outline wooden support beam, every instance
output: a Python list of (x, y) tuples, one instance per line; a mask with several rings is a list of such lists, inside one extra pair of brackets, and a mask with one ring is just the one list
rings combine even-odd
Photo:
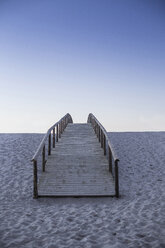
[(98, 135), (99, 139), (99, 143), (101, 141), (100, 134), (100, 125), (99, 128)]
[(37, 175), (37, 162), (35, 159), (33, 162), (33, 198), (38, 198), (38, 193), (37, 180), (38, 182)]
[(97, 137), (99, 140), (99, 125), (97, 123)]
[(109, 164), (109, 170), (112, 174), (112, 153), (110, 147), (108, 145), (109, 157), (108, 156)]
[(115, 189), (117, 199), (119, 196), (119, 185), (118, 172), (118, 160), (115, 160)]
[(45, 145), (43, 146), (42, 155), (42, 171), (45, 172)]
[(101, 148), (103, 148), (103, 132), (101, 128)]
[(64, 119), (64, 130), (66, 127), (66, 116)]
[(51, 133), (49, 134), (48, 145), (48, 155), (51, 155)]
[(59, 124), (59, 138), (61, 138), (61, 121)]
[(59, 132), (59, 128), (57, 124), (56, 129), (56, 142), (58, 142)]
[(55, 148), (55, 128), (53, 128), (53, 148)]
[(103, 138), (103, 145), (104, 151), (104, 155), (106, 155), (106, 138), (104, 133)]
[(62, 134), (64, 131), (64, 120), (61, 121), (62, 129)]

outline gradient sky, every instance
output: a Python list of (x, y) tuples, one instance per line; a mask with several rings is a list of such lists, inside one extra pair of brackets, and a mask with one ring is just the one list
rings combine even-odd
[(157, 0), (36, 0), (0, 0), (0, 125), (0, 132), (44, 132), (61, 117), (68, 112), (72, 115), (74, 122), (86, 122), (88, 114), (92, 111), (108, 131), (140, 131), (165, 130), (165, 1)]

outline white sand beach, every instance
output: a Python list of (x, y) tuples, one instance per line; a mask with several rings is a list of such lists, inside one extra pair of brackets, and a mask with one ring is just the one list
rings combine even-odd
[(0, 134), (0, 247), (3, 248), (75, 248), (123, 248), (127, 247), (136, 248), (140, 247), (147, 248), (165, 248), (165, 132), (127, 132), (119, 133), (108, 133), (114, 148), (120, 159), (119, 166), (120, 198), (45, 198), (33, 199), (32, 195), (33, 177), (33, 168), (30, 161), (44, 134)]

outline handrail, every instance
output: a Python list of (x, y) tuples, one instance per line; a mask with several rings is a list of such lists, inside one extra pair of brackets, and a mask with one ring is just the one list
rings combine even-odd
[[(65, 129), (68, 124), (69, 123), (73, 123), (73, 121), (71, 116), (68, 112), (66, 115), (61, 118), (61, 119), (48, 129), (47, 133), (44, 136), (37, 150), (31, 160), (32, 163), (33, 161), (33, 196), (34, 198), (38, 198), (38, 194), (37, 181), (38, 181), (37, 176), (37, 160), (39, 156), (41, 153), (42, 151), (42, 167), (43, 173), (45, 170), (45, 166), (46, 162), (45, 157), (45, 152), (46, 142), (48, 138), (48, 155), (51, 155), (51, 149), (52, 147), (55, 148), (55, 143), (58, 142), (59, 138), (61, 138), (61, 135)], [(51, 135), (53, 130), (53, 144), (52, 144), (51, 140), (52, 141)], [(56, 132), (55, 130), (56, 127)]]
[[(119, 183), (118, 168), (118, 164), (119, 160), (116, 154), (111, 145), (109, 138), (105, 129), (102, 125), (92, 113), (91, 112), (88, 116), (87, 122), (91, 124), (97, 136), (100, 143), (101, 143), (101, 147), (102, 147), (104, 151), (104, 155), (107, 155), (107, 147), (108, 149), (108, 156), (109, 166), (109, 170), (112, 174), (114, 177), (115, 181), (115, 187), (116, 197), (119, 197)], [(114, 162), (114, 176), (113, 174), (113, 160)]]
[[(106, 139), (107, 137), (107, 142), (111, 149), (112, 155), (114, 159), (115, 160), (119, 160), (113, 148), (112, 147), (111, 142), (110, 144), (109, 138), (107, 134), (107, 132), (103, 126), (102, 125), (92, 113), (90, 113), (88, 117), (88, 118), (92, 118), (91, 117), (95, 119), (96, 122), (100, 127), (103, 131), (103, 134), (104, 132)], [(87, 121), (88, 123), (91, 121)]]
[(32, 162), (37, 159), (40, 153), (42, 148), (43, 148), (44, 145), (46, 140), (53, 129), (59, 124), (60, 124), (61, 121), (67, 117), (69, 117), (71, 121), (72, 124), (73, 121), (71, 115), (68, 113), (63, 117), (51, 127), (49, 128), (47, 132), (44, 136), (38, 148), (33, 157), (31, 161)]

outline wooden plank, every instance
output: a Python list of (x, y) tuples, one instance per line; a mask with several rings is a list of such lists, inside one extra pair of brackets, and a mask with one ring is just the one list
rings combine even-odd
[(68, 124), (60, 139), (58, 143), (56, 143), (56, 148), (52, 150), (45, 167), (45, 172), (41, 174), (38, 187), (38, 195), (41, 196), (115, 196), (115, 187), (112, 175), (109, 171), (109, 163), (107, 159), (104, 155), (104, 151), (101, 148), (93, 129), (90, 124)]

